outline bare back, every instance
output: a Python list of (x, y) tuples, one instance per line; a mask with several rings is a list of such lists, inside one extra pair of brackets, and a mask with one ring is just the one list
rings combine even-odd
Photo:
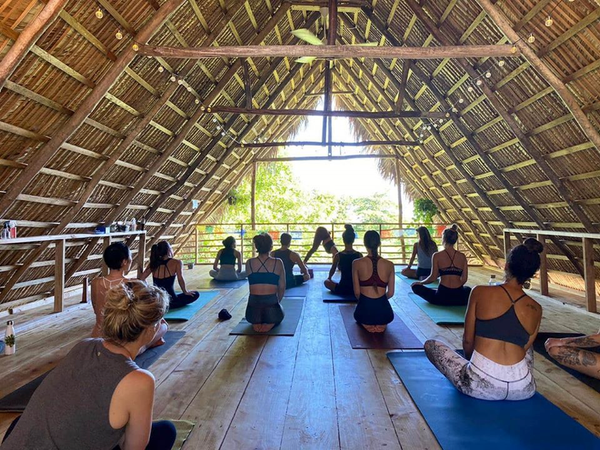
[[(468, 266), (466, 256), (457, 250), (452, 249), (450, 250), (444, 250), (434, 253), (432, 261), (432, 274), (436, 276), (439, 275), (441, 283), (446, 287), (454, 289), (463, 286), (466, 282), (468, 278)], [(462, 270), (462, 275), (444, 275), (443, 270), (450, 268), (457, 268)]]
[(368, 256), (353, 260), (352, 268), (353, 276), (353, 282), (355, 286), (355, 293), (358, 287), (361, 294), (371, 298), (377, 298), (381, 297), (387, 293), (388, 299), (394, 295), (395, 279), (395, 275), (394, 266), (392, 262), (386, 259), (380, 257), (377, 261), (376, 266), (377, 273), (379, 277), (383, 282), (387, 283), (387, 287), (375, 286), (359, 286), (359, 282), (370, 279), (373, 276), (374, 268), (373, 260)]

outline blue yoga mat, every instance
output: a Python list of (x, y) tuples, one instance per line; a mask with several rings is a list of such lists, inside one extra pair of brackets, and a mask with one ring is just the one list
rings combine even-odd
[(443, 449), (448, 450), (484, 450), (532, 449), (555, 450), (577, 449), (596, 450), (600, 449), (600, 440), (585, 428), (537, 392), (531, 399), (522, 401), (487, 401), (475, 399), (462, 394), (432, 365), (423, 351), (412, 352), (392, 352), (387, 355), (406, 388)]
[[(408, 284), (410, 286), (411, 284), (419, 280), (412, 279), (405, 276), (399, 272), (396, 272), (396, 277)], [(427, 285), (428, 287), (437, 288), (439, 285), (439, 280), (436, 281)]]
[(221, 292), (216, 291), (200, 291), (200, 295), (199, 299), (192, 303), (182, 307), (169, 310), (165, 317), (166, 320), (175, 321), (188, 321), (201, 309), (209, 302)]
[(464, 324), (464, 319), (467, 307), (465, 306), (444, 306), (431, 304), (419, 296), (413, 293), (407, 294), (415, 304), (437, 324), (453, 324), (460, 325)]

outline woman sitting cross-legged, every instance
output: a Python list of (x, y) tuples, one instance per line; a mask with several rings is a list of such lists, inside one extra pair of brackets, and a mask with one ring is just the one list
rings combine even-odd
[[(354, 292), (352, 280), (352, 265), (354, 260), (364, 257), (360, 252), (354, 250), (353, 245), (356, 235), (353, 226), (346, 223), (344, 232), (342, 236), (345, 245), (345, 249), (334, 256), (333, 262), (328, 277), (324, 282), (325, 287), (330, 290), (333, 294), (341, 296), (352, 296)], [(341, 273), (340, 281), (336, 283), (332, 279), (338, 267)]]
[[(241, 253), (236, 248), (236, 240), (232, 235), (223, 240), (222, 243), (224, 248), (218, 251), (213, 266), (213, 270), (209, 270), (209, 275), (216, 280), (223, 281), (232, 281), (241, 280), (246, 278), (246, 272), (242, 271)], [(236, 269), (236, 261), (237, 263), (237, 272)]]
[[(167, 241), (162, 241), (153, 245), (151, 249), (150, 259), (150, 263), (143, 273), (140, 279), (145, 280), (151, 273), (154, 285), (163, 289), (169, 294), (170, 300), (169, 309), (179, 308), (198, 300), (200, 294), (196, 291), (188, 291), (182, 271), (183, 267), (182, 261), (173, 258), (174, 255), (171, 247)], [(183, 293), (177, 294), (174, 289), (175, 279), (176, 277)]]
[(164, 291), (137, 280), (131, 280), (117, 286), (107, 292), (102, 333), (103, 339), (86, 339), (75, 345), (62, 361), (48, 374), (34, 393), (23, 414), (12, 423), (5, 436), (1, 450), (44, 449), (76, 450), (85, 449), (111, 450), (116, 448), (170, 450), (176, 440), (176, 430), (173, 423), (166, 421), (152, 423), (155, 381), (151, 373), (138, 367), (134, 360), (141, 350), (155, 339), (170, 300)]
[[(109, 270), (109, 275), (96, 278), (91, 282), (91, 300), (94, 312), (96, 316), (96, 321), (90, 337), (96, 338), (101, 336), (104, 314), (104, 308), (106, 301), (106, 293), (111, 289), (127, 281), (126, 275), (129, 271), (131, 266), (132, 260), (130, 249), (122, 242), (115, 242), (107, 247), (103, 254), (103, 259)], [(156, 340), (150, 343), (148, 348), (164, 344), (163, 337), (168, 329), (167, 321), (163, 321), (160, 326), (156, 334)]]
[(385, 331), (387, 324), (393, 321), (394, 313), (388, 299), (394, 296), (395, 288), (395, 275), (394, 266), (392, 262), (378, 256), (378, 249), (381, 244), (380, 236), (376, 231), (370, 230), (364, 234), (364, 244), (368, 251), (368, 256), (352, 261), (352, 274), (354, 293), (358, 301), (354, 314), (354, 319), (369, 332), (376, 333)]
[(271, 236), (266, 233), (261, 233), (253, 237), (253, 242), (258, 253), (258, 257), (248, 259), (246, 263), (246, 270), (248, 274), (249, 288), (249, 296), (245, 316), (246, 320), (253, 325), (254, 330), (258, 332), (267, 332), (275, 326), (279, 325), (285, 316), (280, 303), (283, 298), (286, 286), (286, 275), (282, 260), (268, 256), (274, 246)]
[[(465, 255), (454, 248), (458, 238), (457, 225), (452, 225), (452, 227), (445, 229), (442, 236), (442, 243), (444, 250), (433, 254), (432, 260), (432, 267), (431, 272), (427, 278), (412, 284), (412, 288), (413, 292), (427, 301), (433, 304), (445, 306), (460, 305), (467, 305), (471, 288), (467, 286), (464, 286), (468, 278), (468, 268), (467, 259)], [(440, 276), (440, 283), (438, 289), (432, 289), (425, 286), (424, 285), (434, 282)]]
[[(419, 280), (427, 278), (431, 272), (432, 264), (432, 256), (438, 249), (437, 244), (432, 239), (428, 229), (422, 225), (416, 229), (419, 236), (419, 241), (414, 244), (413, 251), (407, 267), (402, 270), (401, 273), (408, 278)], [(416, 256), (418, 260), (418, 265), (416, 270), (411, 268)]]
[(505, 268), (507, 282), (498, 286), (477, 286), (472, 290), (466, 314), (463, 340), (464, 358), (454, 351), (454, 348), (440, 341), (430, 340), (426, 341), (424, 346), (427, 357), (444, 376), (449, 379), (460, 392), (469, 396), (484, 400), (524, 400), (533, 396), (536, 388), (533, 376), (533, 352), (532, 345), (537, 335), (542, 317), (542, 307), (523, 292), (523, 283), (535, 274), (540, 266), (540, 254), (543, 250), (542, 244), (535, 239), (529, 238), (524, 243), (513, 248), (508, 256)]
[(587, 350), (595, 347), (600, 348), (600, 331), (596, 334), (585, 336), (569, 338), (551, 338), (545, 341), (545, 347), (549, 355), (561, 364), (589, 376), (600, 379), (600, 353)]

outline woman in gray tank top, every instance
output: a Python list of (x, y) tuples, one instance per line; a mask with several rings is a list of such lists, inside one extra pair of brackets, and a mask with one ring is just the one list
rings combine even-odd
[(170, 299), (163, 290), (137, 280), (131, 280), (107, 291), (103, 325), (103, 338), (85, 340), (76, 345), (54, 370), (50, 372), (35, 392), (23, 414), (15, 420), (5, 435), (2, 450), (32, 449), (41, 450), (104, 450), (140, 448), (168, 450), (172, 448), (177, 433), (172, 423), (167, 421), (152, 423), (152, 412), (154, 397), (154, 378), (151, 373), (138, 367), (134, 360), (141, 350), (151, 342), (159, 329)]
[[(414, 244), (412, 254), (407, 267), (400, 272), (407, 278), (419, 280), (426, 278), (431, 272), (432, 255), (438, 250), (437, 245), (430, 235), (429, 231), (426, 227), (422, 226), (416, 229), (419, 236), (419, 241)], [(418, 260), (418, 265), (416, 270), (411, 268), (414, 262), (416, 256)]]

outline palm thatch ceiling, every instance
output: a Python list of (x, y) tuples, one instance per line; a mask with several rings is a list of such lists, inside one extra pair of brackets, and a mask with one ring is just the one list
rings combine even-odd
[[(314, 109), (324, 88), (326, 61), (300, 64), (286, 57), (187, 59), (142, 56), (140, 46), (177, 47), (304, 44), (290, 32), (304, 27), (323, 37), (327, 1), (227, 0), (3, 0), (0, 13), (0, 218), (17, 221), (22, 236), (81, 232), (96, 225), (134, 217), (146, 219), (152, 242), (162, 235), (180, 241), (189, 235), (188, 224), (207, 218), (268, 148), (240, 148), (239, 143), (285, 140), (298, 128), (302, 118), (208, 112), (212, 106)], [(399, 178), (438, 205), (443, 219), (459, 223), (472, 252), (490, 264), (502, 259), (502, 229), (508, 226), (577, 231), (600, 230), (600, 153), (598, 133), (600, 117), (600, 3), (588, 0), (339, 0), (337, 45), (376, 42), (381, 46), (437, 47), (443, 45), (516, 44), (518, 57), (420, 60), (337, 59), (331, 70), (333, 91), (351, 92), (336, 97), (337, 108), (358, 111), (416, 110), (447, 113), (447, 117), (435, 120), (414, 118), (352, 119), (357, 132), (366, 139), (422, 141), (420, 146), (377, 148), (398, 158), (381, 162), (384, 174)], [(0, 252), (0, 304), (48, 292), (52, 250), (44, 247)], [(66, 249), (72, 285), (99, 267), (97, 246), (84, 243)], [(553, 269), (575, 272), (580, 270), (581, 249), (555, 240), (550, 247)], [(11, 48), (31, 34), (31, 26), (52, 8), (58, 8), (18, 60), (9, 59)], [(510, 26), (512, 34), (488, 14), (490, 6)], [(533, 62), (527, 50), (542, 62), (545, 72)], [(36, 284), (18, 282), (35, 279), (44, 281)]]

